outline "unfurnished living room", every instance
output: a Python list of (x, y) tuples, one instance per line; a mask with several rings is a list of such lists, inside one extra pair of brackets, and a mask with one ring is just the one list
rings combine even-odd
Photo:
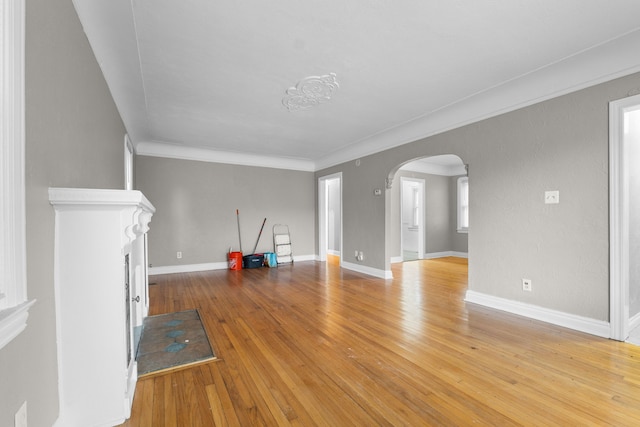
[(640, 134), (640, 0), (576, 0), (334, 1), (1, 0), (0, 269), (0, 427), (178, 426), (265, 426), (640, 425)]

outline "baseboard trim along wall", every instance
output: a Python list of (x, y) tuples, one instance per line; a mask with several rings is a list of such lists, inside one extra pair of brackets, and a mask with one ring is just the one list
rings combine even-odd
[[(180, 273), (196, 272), (203, 271), (228, 269), (228, 262), (214, 262), (212, 263), (189, 264), (181, 265), (150, 267), (149, 270), (149, 275), (171, 274)], [(302, 255), (300, 256), (294, 256), (294, 262), (309, 261), (315, 261), (315, 255)]]
[(448, 251), (444, 252), (425, 253), (422, 259), (432, 259), (446, 257), (453, 257), (468, 258), (468, 253), (464, 252)]
[[(464, 252), (448, 251), (443, 252), (427, 253), (423, 254), (423, 259), (432, 259), (452, 256), (453, 257), (468, 258), (468, 253)], [(395, 256), (390, 259), (390, 263), (398, 263), (403, 262), (403, 256)]]
[(516, 301), (506, 299), (468, 290), (465, 299), (466, 302), (472, 303), (522, 316), (594, 335), (605, 338), (610, 338), (610, 326), (609, 322), (602, 321), (571, 314), (537, 306)]
[(358, 264), (342, 261), (341, 267), (350, 270), (383, 279), (392, 279), (393, 277), (391, 270), (382, 270)]

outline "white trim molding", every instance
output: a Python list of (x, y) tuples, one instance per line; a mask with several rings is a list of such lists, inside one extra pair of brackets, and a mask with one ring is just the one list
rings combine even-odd
[[(228, 269), (228, 262), (214, 262), (210, 263), (189, 264), (179, 265), (149, 267), (149, 275), (173, 274), (216, 270), (221, 270)], [(303, 255), (301, 256), (294, 256), (294, 262), (311, 261), (316, 261), (316, 255)]]
[(468, 253), (464, 252), (450, 251), (445, 251), (443, 252), (425, 253), (423, 257), (425, 259), (431, 259), (447, 257), (451, 257), (468, 258)]
[(610, 275), (609, 279), (610, 325), (610, 338), (624, 342), (628, 337), (630, 332), (629, 317), (629, 267), (630, 263), (629, 246), (629, 174), (630, 166), (624, 142), (624, 135), (623, 124), (625, 112), (640, 105), (640, 94), (615, 101), (609, 102), (609, 205)]
[(393, 275), (391, 270), (383, 270), (371, 267), (353, 263), (349, 262), (343, 261), (341, 265), (342, 268), (372, 276), (383, 279), (392, 279)]
[(36, 300), (27, 302), (26, 257), (26, 231), (24, 166), (25, 162), (24, 93), (24, 27), (25, 15), (24, 0), (2, 0), (0, 11), (0, 20), (2, 24), (0, 36), (0, 68), (2, 79), (0, 86), (0, 101), (2, 128), (0, 138), (0, 349), (26, 328), (29, 309)]
[(597, 320), (529, 304), (468, 290), (466, 293), (465, 302), (472, 303), (533, 319), (605, 338), (609, 338), (610, 326), (608, 322)]
[(637, 53), (637, 47), (640, 42), (640, 30), (634, 30), (619, 37), (593, 47), (508, 81), (452, 103), (442, 108), (427, 113), (410, 121), (354, 142), (346, 147), (315, 161), (315, 170), (321, 170), (342, 163), (357, 159), (454, 129), (492, 117), (522, 108), (640, 71), (640, 57)]
[(143, 142), (138, 142), (135, 146), (135, 155), (198, 161), (246, 166), (261, 167), (312, 172), (315, 170), (313, 161), (303, 159), (298, 159), (259, 155), (248, 153), (235, 152), (183, 146), (153, 141), (147, 141)]
[(226, 262), (214, 262), (212, 263), (205, 263), (193, 264), (177, 265), (167, 266), (149, 267), (149, 275), (156, 275), (169, 274), (184, 273), (227, 269), (229, 264)]
[(23, 303), (17, 306), (0, 311), (0, 349), (2, 348), (18, 335), (26, 328), (29, 308), (35, 303), (35, 300), (31, 300)]
[[(449, 257), (468, 258), (468, 252), (446, 251), (442, 251), (444, 252), (424, 253), (422, 259), (426, 260), (429, 259), (436, 259), (438, 258)], [(395, 256), (390, 258), (390, 263), (400, 263), (405, 261), (401, 255), (399, 256)]]

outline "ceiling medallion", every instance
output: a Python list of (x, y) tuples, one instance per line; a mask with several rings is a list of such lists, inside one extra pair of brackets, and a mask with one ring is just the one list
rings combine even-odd
[(339, 86), (334, 72), (329, 74), (321, 76), (309, 76), (299, 81), (295, 87), (291, 87), (286, 91), (286, 95), (282, 101), (283, 105), (290, 111), (306, 110), (312, 107), (329, 101)]

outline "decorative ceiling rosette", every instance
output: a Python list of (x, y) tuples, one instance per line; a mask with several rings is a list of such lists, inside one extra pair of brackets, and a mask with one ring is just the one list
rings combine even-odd
[(339, 86), (334, 72), (329, 74), (321, 76), (309, 76), (299, 81), (295, 87), (290, 87), (286, 92), (287, 95), (282, 100), (283, 105), (290, 111), (305, 110), (315, 106), (329, 101)]

